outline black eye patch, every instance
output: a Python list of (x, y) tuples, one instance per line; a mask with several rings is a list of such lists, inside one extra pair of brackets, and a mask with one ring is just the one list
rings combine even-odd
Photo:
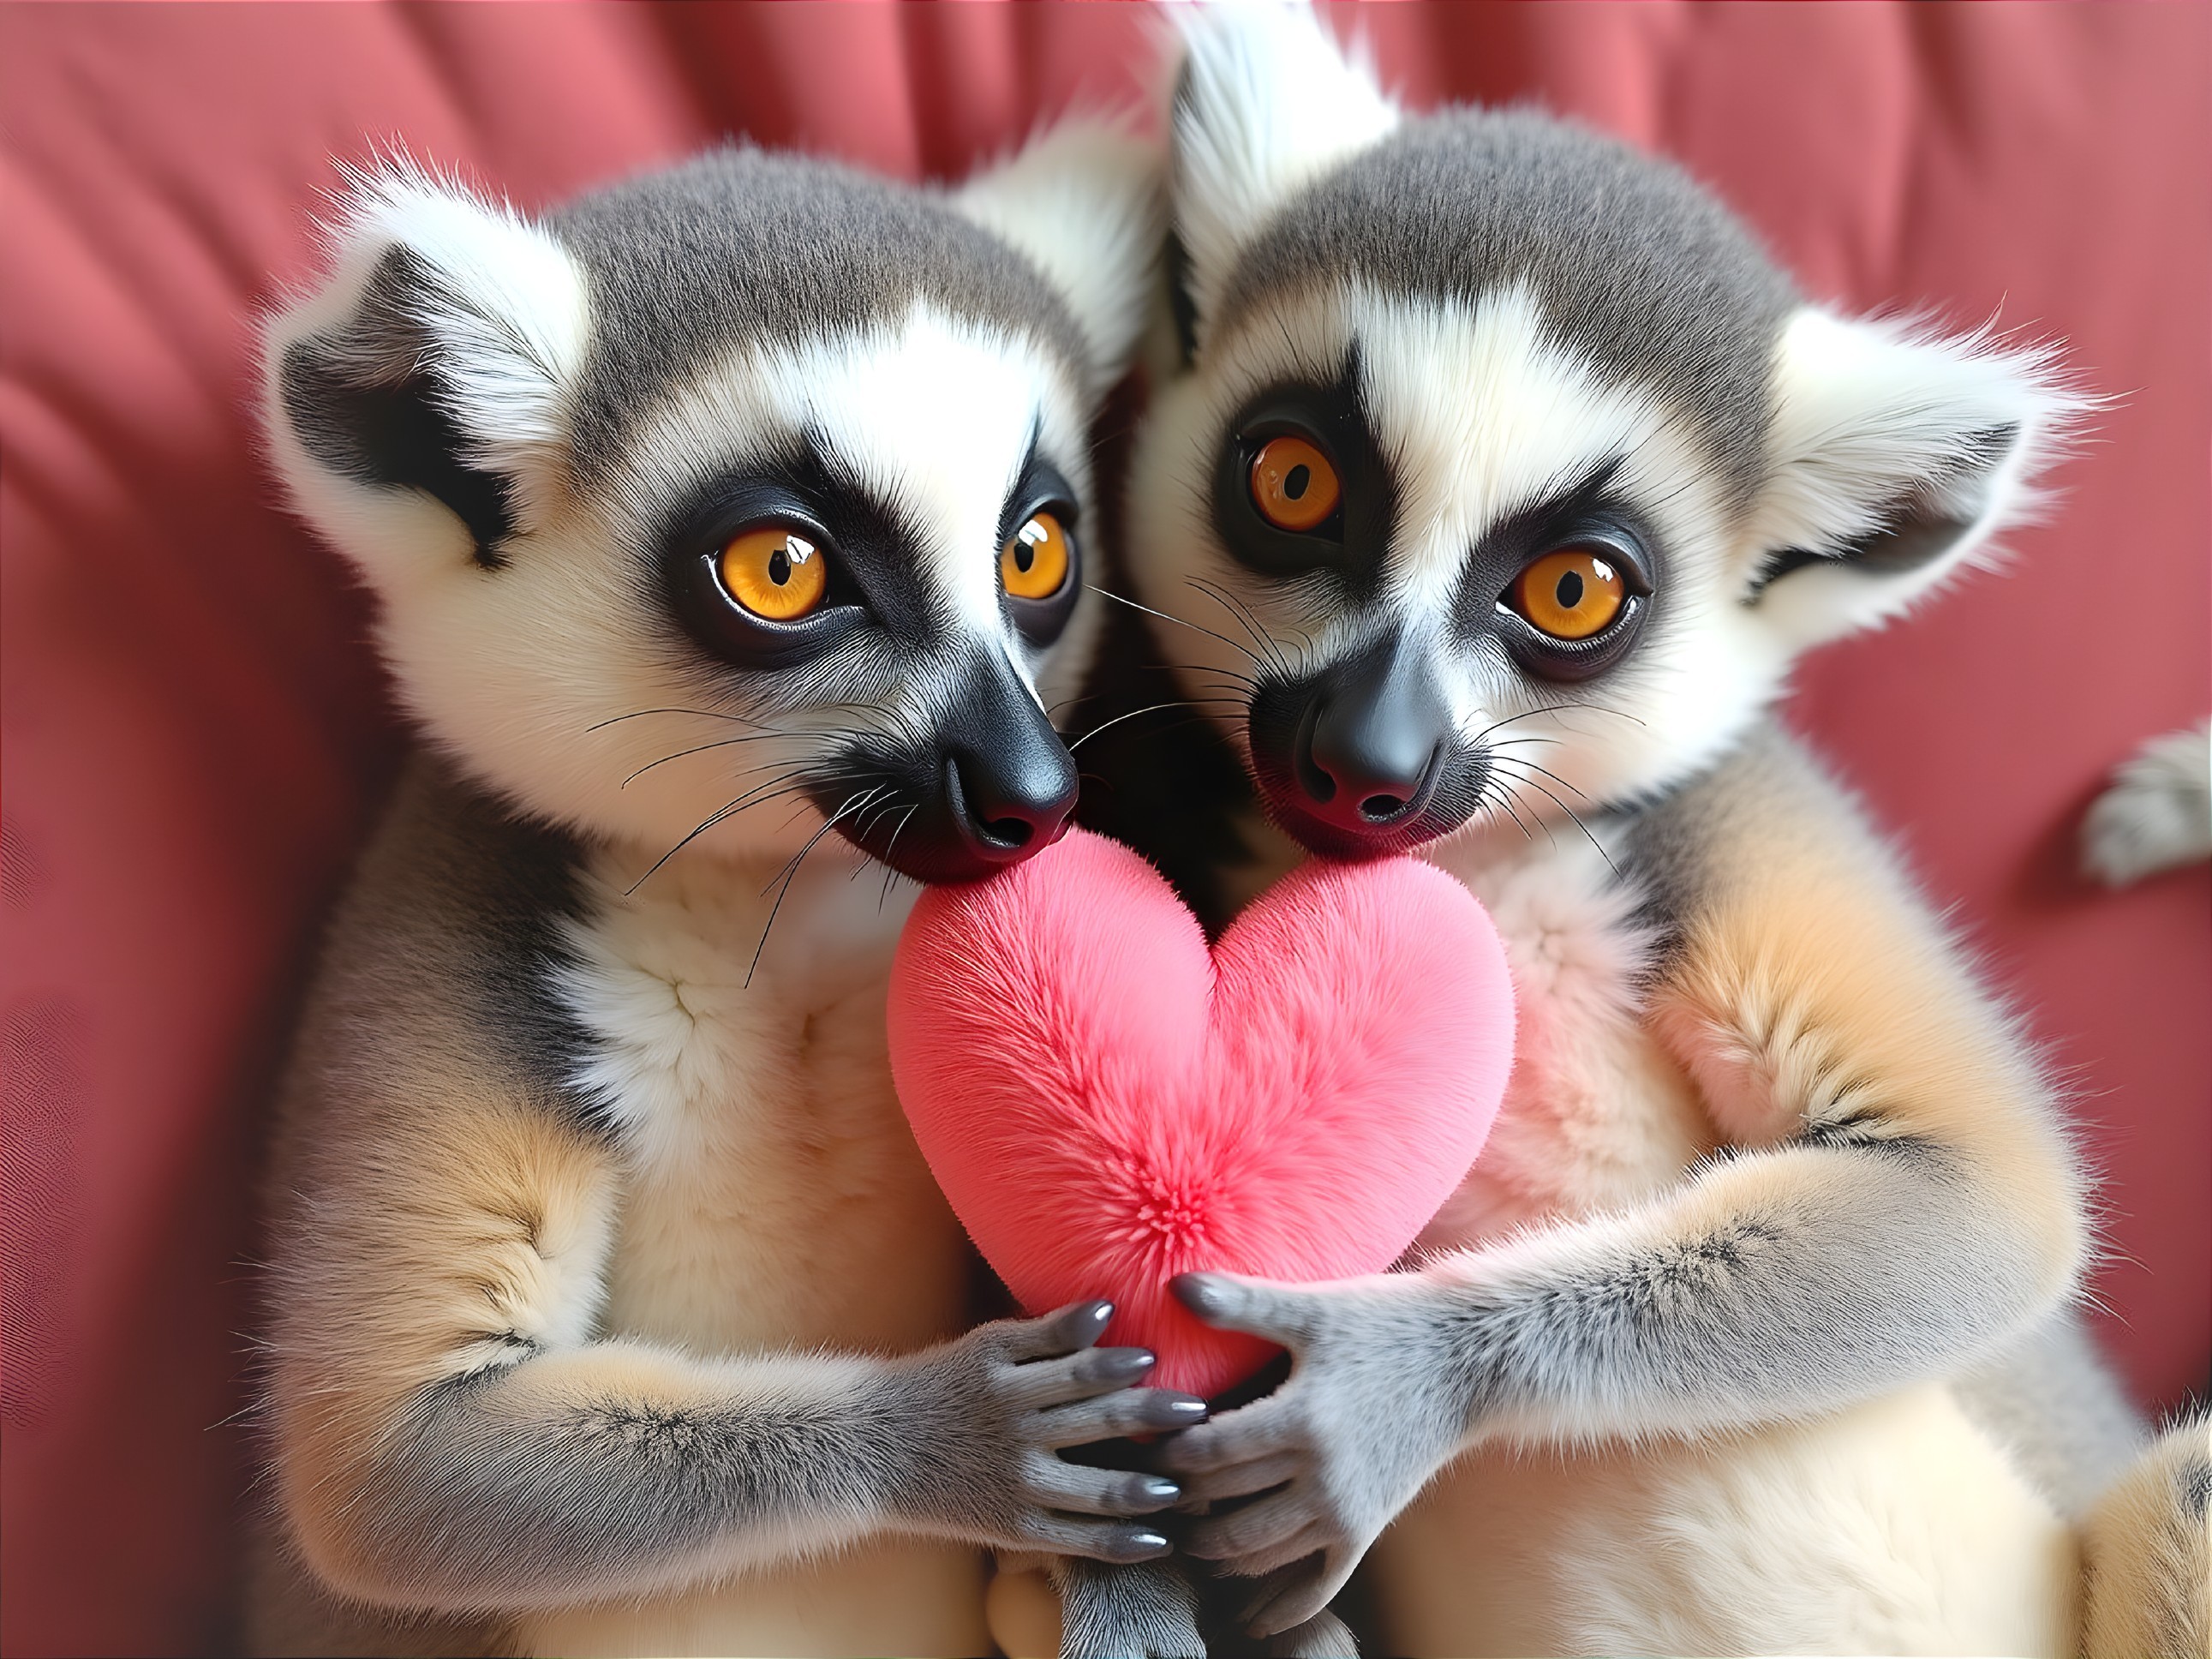
[[(1396, 480), (1373, 434), (1361, 400), (1357, 354), (1352, 353), (1334, 382), (1287, 382), (1270, 387), (1242, 404), (1219, 442), (1210, 504), (1216, 532), (1231, 556), (1259, 574), (1287, 578), (1326, 575), (1364, 600), (1376, 592), (1399, 503)], [(1280, 498), (1276, 505), (1304, 503), (1332, 481), (1337, 495), (1326, 513), (1307, 522), (1307, 514), (1278, 512), (1273, 520), (1255, 495), (1255, 468), (1278, 439), (1292, 439), (1318, 453), (1310, 462), (1295, 445), (1291, 465), (1267, 486)], [(1318, 465), (1331, 468), (1334, 480), (1321, 478)]]
[(1082, 593), (1085, 574), (1081, 537), (1078, 529), (1081, 512), (1075, 491), (1060, 471), (1038, 453), (1034, 443), (1020, 477), (1004, 505), (999, 527), (1000, 548), (1015, 547), (1017, 559), (1028, 550), (1017, 546), (1016, 538), (1031, 520), (1044, 512), (1055, 517), (1066, 536), (1068, 565), (1066, 577), (1057, 590), (1044, 599), (1026, 599), (1001, 590), (1005, 610), (1027, 644), (1040, 650), (1052, 645), (1063, 632)]

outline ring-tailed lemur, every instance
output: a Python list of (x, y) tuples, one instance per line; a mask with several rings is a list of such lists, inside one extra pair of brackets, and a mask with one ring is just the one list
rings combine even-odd
[(982, 1649), (983, 1545), (1128, 1561), (1165, 1551), (1154, 1522), (1174, 1482), (1067, 1462), (1056, 1448), (1194, 1421), (1203, 1403), (1137, 1383), (1149, 1356), (1097, 1347), (1103, 1304), (968, 1332), (971, 1254), (903, 1125), (885, 1062), (885, 977), (915, 879), (978, 877), (1054, 840), (1076, 795), (1076, 772), (1047, 714), (1075, 690), (1095, 629), (1078, 539), (1091, 491), (1086, 426), (1137, 335), (1158, 245), (1156, 161), (1103, 128), (1066, 126), (955, 193), (923, 192), (798, 159), (732, 149), (586, 197), (536, 222), (404, 169), (359, 180), (325, 283), (277, 318), (266, 340), (266, 413), (276, 464), (301, 511), (356, 563), (379, 599), (378, 642), (425, 741), (339, 910), (288, 1077), (277, 1160), (267, 1416), (292, 1579), (276, 1568), (258, 1639), (283, 1651), (393, 1651), (403, 1644), (530, 1652), (974, 1654)]
[(1157, 392), (1132, 465), (1129, 556), (1160, 647), (1246, 763), (1263, 814), (1249, 885), (1295, 856), (1420, 850), (1478, 893), (1510, 941), (1522, 1003), (1517, 1073), (1486, 1153), (1401, 1273), (1315, 1287), (1201, 1274), (1179, 1288), (1203, 1317), (1287, 1346), (1294, 1370), (1279, 1392), (1171, 1438), (1157, 1458), (1203, 1504), (1182, 1547), (1258, 1579), (1244, 1616), (1261, 1635), (1314, 1618), (1365, 1555), (1382, 1652), (2073, 1652), (2084, 1535), (2097, 1584), (2158, 1574), (2202, 1654), (2206, 1429), (2192, 1424), (2139, 1468), (2135, 1499), (2078, 1533), (2072, 1523), (2135, 1453), (2140, 1431), (2067, 1311), (2087, 1251), (2082, 1180), (2050, 1079), (1858, 807), (1766, 714), (1799, 652), (1897, 614), (1988, 547), (2077, 405), (2040, 353), (1843, 316), (1807, 303), (1725, 211), (1674, 167), (1533, 112), (1403, 114), (1307, 15), (1225, 9), (1196, 24), (1174, 103), (1172, 207), (1188, 371)]

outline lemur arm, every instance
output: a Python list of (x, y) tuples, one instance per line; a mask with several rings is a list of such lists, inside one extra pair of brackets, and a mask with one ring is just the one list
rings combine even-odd
[(1185, 1548), (1267, 1578), (1254, 1604), (1255, 1629), (1279, 1631), (1322, 1607), (1381, 1529), (1458, 1450), (1488, 1438), (1613, 1437), (1743, 1425), (1818, 1411), (1942, 1369), (2016, 1331), (2068, 1292), (2084, 1253), (2079, 1183), (2045, 1085), (2021, 1036), (1984, 994), (1847, 799), (1777, 736), (1767, 734), (1644, 827), (1639, 854), (1678, 920), (1679, 943), (1652, 997), (1650, 1018), (1701, 1087), (1729, 1148), (1656, 1202), (1437, 1259), (1413, 1272), (1302, 1288), (1204, 1274), (1178, 1287), (1202, 1317), (1285, 1344), (1296, 1358), (1292, 1378), (1275, 1395), (1175, 1438), (1158, 1458), (1197, 1500), (1281, 1490), (1194, 1526)]
[(1055, 1448), (1188, 1422), (1163, 1392), (1126, 1388), (1144, 1369), (1133, 1351), (1091, 1348), (1104, 1323), (1100, 1304), (1080, 1304), (1045, 1320), (1001, 1322), (905, 1358), (808, 1354), (703, 1358), (651, 1343), (589, 1340), (613, 1208), (605, 1153), (532, 1107), (478, 1101), (419, 1118), (347, 1184), (325, 1187), (312, 1200), (315, 1261), (289, 1254), (276, 1327), (270, 1401), (282, 1498), (309, 1561), (337, 1589), (372, 1601), (444, 1611), (501, 1611), (652, 1590), (887, 1528), (1122, 1560), (1158, 1553), (1164, 1542), (1125, 1517), (1162, 1507), (1173, 1487), (1060, 1461)]
[(598, 1328), (623, 1176), (619, 1147), (541, 1061), (558, 1032), (530, 1025), (529, 981), (514, 965), (519, 921), (559, 879), (528, 839), (420, 776), (410, 781), (341, 915), (287, 1087), (275, 1174), (277, 1199), (266, 1407), (277, 1492), (307, 1562), (337, 1590), (368, 1601), (441, 1612), (495, 1613), (650, 1591), (887, 1529), (1118, 1560), (1162, 1553), (1166, 1544), (1139, 1516), (1172, 1500), (1170, 1482), (1064, 1462), (1056, 1448), (1189, 1423), (1203, 1408), (1186, 1397), (1128, 1387), (1146, 1367), (1139, 1350), (1096, 1348), (1103, 1304), (1080, 1304), (1043, 1320), (999, 1322), (903, 1358), (795, 1352), (720, 1358), (604, 1336)]

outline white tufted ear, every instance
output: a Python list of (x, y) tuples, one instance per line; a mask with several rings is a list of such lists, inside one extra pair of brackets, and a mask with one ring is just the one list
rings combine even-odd
[(1159, 148), (1109, 121), (1072, 118), (1035, 138), (1012, 157), (975, 175), (949, 198), (955, 209), (1014, 246), (1036, 264), (1070, 307), (1089, 349), (1094, 370), (1090, 396), (1102, 396), (1127, 366), (1152, 302), (1162, 238), (1164, 157)]
[(276, 316), (264, 333), (264, 365), (265, 413), (275, 462), (302, 510), (374, 575), (388, 559), (421, 553), (430, 542), (449, 556), (455, 536), (434, 534), (434, 501), (457, 519), (479, 562), (497, 563), (499, 543), (547, 510), (566, 448), (563, 390), (583, 357), (588, 328), (583, 276), (552, 238), (512, 211), (402, 162), (356, 176), (333, 232), (334, 270), (321, 286)]
[(1808, 307), (1791, 318), (1778, 344), (1768, 473), (1738, 574), (1745, 599), (1792, 652), (1889, 619), (1989, 550), (1992, 536), (2027, 517), (2037, 500), (2031, 484), (2074, 421), (2094, 404), (2060, 383), (2050, 351), (2006, 349), (1984, 335), (1943, 337), (1893, 323), (1848, 319)]
[(1401, 120), (1399, 108), (1382, 93), (1364, 53), (1340, 47), (1310, 7), (1255, 3), (1194, 7), (1178, 13), (1186, 50), (1173, 106), (1172, 203), (1174, 224), (1188, 266), (1183, 276), (1201, 331), (1239, 252), (1279, 206), (1303, 185), (1387, 137)]

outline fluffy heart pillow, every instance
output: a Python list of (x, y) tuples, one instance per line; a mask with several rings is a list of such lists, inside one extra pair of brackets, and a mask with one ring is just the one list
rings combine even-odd
[(1203, 1327), (1166, 1291), (1174, 1274), (1200, 1268), (1311, 1281), (1381, 1271), (1397, 1259), (1465, 1175), (1490, 1131), (1510, 1066), (1514, 1006), (1504, 950), (1486, 915), (1461, 884), (1432, 866), (1409, 860), (1299, 868), (1248, 908), (1210, 951), (1196, 919), (1146, 862), (1119, 843), (1080, 832), (982, 884), (929, 890), (918, 901), (896, 957), (888, 1007), (891, 1064), (899, 1096), (933, 1173), (986, 1259), (1031, 1311), (1089, 1297), (1111, 1297), (1119, 1310), (1108, 1340), (1151, 1346), (1162, 1358), (1153, 1382), (1212, 1396), (1259, 1368), (1271, 1351), (1254, 1339)]

